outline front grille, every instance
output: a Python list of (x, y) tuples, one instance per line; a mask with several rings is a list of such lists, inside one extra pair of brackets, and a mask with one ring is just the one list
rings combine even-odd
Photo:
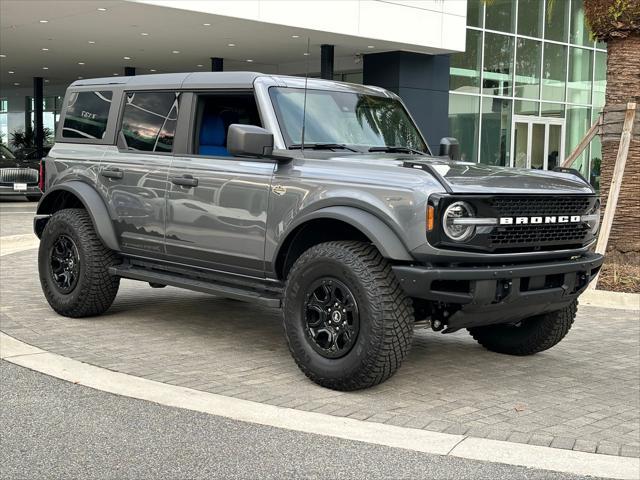
[(498, 214), (498, 216), (524, 216), (547, 215), (570, 215), (587, 213), (592, 197), (584, 196), (558, 196), (540, 197), (511, 196), (507, 197), (494, 197), (489, 200), (489, 204)]
[(502, 248), (512, 246), (516, 247), (529, 245), (540, 246), (571, 243), (581, 245), (590, 229), (585, 223), (576, 223), (572, 224), (527, 225), (523, 225), (500, 227), (496, 227), (490, 235), (490, 242), (492, 247), (497, 248)]
[[(591, 227), (586, 221), (575, 222), (569, 221), (560, 221), (560, 217), (582, 216), (593, 213), (597, 208), (597, 198), (592, 195), (435, 195), (430, 198), (430, 202), (435, 203), (439, 213), (437, 218), (442, 218), (442, 214), (450, 203), (460, 200), (470, 203), (475, 211), (475, 215), (481, 218), (510, 218), (513, 223), (478, 227), (474, 236), (464, 242), (458, 243), (451, 240), (440, 226), (427, 234), (428, 242), (435, 246), (455, 250), (480, 251), (490, 253), (514, 253), (563, 250), (580, 248), (592, 242), (594, 237)], [(530, 217), (541, 217), (546, 220), (534, 224), (529, 222)], [(516, 222), (517, 217), (525, 217), (525, 222)], [(556, 220), (546, 221), (547, 217), (556, 217)]]
[(37, 170), (28, 168), (4, 168), (0, 170), (0, 183), (38, 183), (39, 178), (39, 174)]

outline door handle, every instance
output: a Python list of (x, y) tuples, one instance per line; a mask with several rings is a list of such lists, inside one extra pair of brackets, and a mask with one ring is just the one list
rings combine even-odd
[(105, 169), (101, 171), (101, 175), (104, 177), (114, 179), (122, 179), (123, 177), (123, 172), (121, 169), (117, 168), (113, 168), (111, 169)]
[(172, 177), (171, 182), (176, 185), (187, 187), (198, 187), (198, 179), (190, 175), (184, 175), (182, 176)]

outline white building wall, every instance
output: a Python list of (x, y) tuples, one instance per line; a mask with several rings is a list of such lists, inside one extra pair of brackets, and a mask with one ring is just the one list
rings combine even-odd
[(420, 1), (398, 0), (343, 0), (339, 1), (311, 0), (294, 1), (286, 0), (207, 1), (202, 0), (126, 0), (133, 2), (180, 9), (317, 31), (369, 39), (402, 43), (408, 51), (431, 53), (435, 50), (446, 52), (465, 51), (466, 9), (467, 0), (424, 0)]

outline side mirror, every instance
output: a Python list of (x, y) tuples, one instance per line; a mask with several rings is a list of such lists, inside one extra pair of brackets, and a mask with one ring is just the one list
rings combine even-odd
[(457, 139), (452, 137), (443, 137), (440, 141), (439, 156), (449, 156), (450, 159), (455, 160), (460, 160), (460, 150), (459, 143)]
[(274, 139), (273, 134), (263, 128), (254, 125), (236, 124), (231, 124), (228, 129), (227, 142), (227, 149), (230, 154), (234, 156), (241, 156), (258, 157), (271, 156), (273, 152)]

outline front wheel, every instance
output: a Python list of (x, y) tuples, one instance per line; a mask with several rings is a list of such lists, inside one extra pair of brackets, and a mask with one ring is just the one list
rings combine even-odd
[(339, 241), (320, 244), (309, 249), (298, 258), (288, 275), (284, 299), (284, 327), (290, 351), (300, 369), (312, 380), (322, 386), (345, 391), (366, 388), (379, 384), (394, 374), (408, 353), (412, 340), (414, 317), (412, 303), (402, 290), (389, 264), (372, 245), (353, 241)]
[(85, 317), (101, 314), (109, 308), (116, 296), (119, 286), (119, 278), (109, 274), (109, 267), (117, 263), (117, 255), (104, 246), (94, 229), (92, 221), (88, 213), (82, 209), (65, 209), (57, 212), (48, 221), (42, 234), (38, 256), (39, 275), (43, 292), (50, 306), (59, 314), (70, 317)]
[(528, 318), (514, 325), (502, 324), (467, 329), (477, 342), (489, 350), (498, 353), (521, 356), (531, 355), (548, 349), (556, 345), (567, 335), (574, 321), (577, 309), (577, 300), (560, 310)]

